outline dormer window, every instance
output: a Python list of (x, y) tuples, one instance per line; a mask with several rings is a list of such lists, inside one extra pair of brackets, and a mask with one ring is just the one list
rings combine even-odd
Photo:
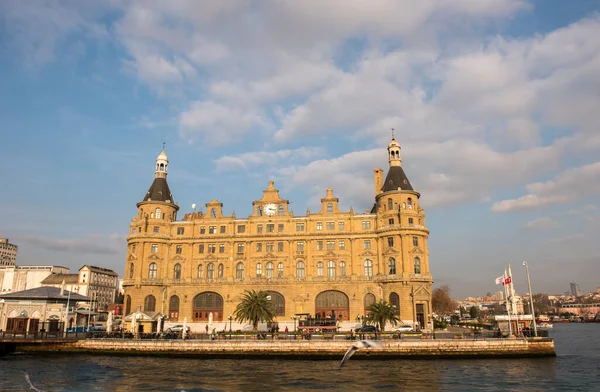
[(279, 205), (278, 208), (278, 215), (283, 216), (284, 214), (284, 207), (283, 205)]
[(263, 215), (263, 211), (262, 206), (258, 206), (257, 210), (257, 214), (258, 216), (262, 216)]
[(328, 203), (327, 206), (327, 213), (329, 214), (333, 213), (333, 205), (332, 203)]
[(212, 208), (211, 211), (211, 216), (212, 218), (216, 218), (216, 208)]

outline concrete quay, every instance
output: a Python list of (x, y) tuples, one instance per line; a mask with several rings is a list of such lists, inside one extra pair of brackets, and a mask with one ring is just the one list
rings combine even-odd
[[(119, 355), (170, 356), (184, 356), (222, 358), (258, 358), (323, 359), (340, 359), (353, 342), (344, 340), (320, 341), (294, 340), (276, 341), (248, 340), (217, 340), (213, 341), (203, 340), (138, 340), (116, 339), (90, 339), (57, 344), (31, 345), (25, 344), (18, 346), (18, 351), (33, 352), (59, 352)], [(380, 340), (382, 347), (356, 351), (355, 356), (386, 359), (399, 358), (484, 358), (547, 357), (556, 356), (553, 339), (544, 338), (530, 339), (457, 340)]]

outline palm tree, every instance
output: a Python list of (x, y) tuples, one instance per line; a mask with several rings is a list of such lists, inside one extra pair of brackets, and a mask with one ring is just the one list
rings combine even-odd
[(383, 331), (385, 328), (385, 324), (389, 321), (394, 327), (400, 320), (397, 314), (397, 309), (391, 304), (385, 301), (381, 300), (374, 303), (367, 308), (368, 313), (367, 316), (367, 320), (372, 323), (378, 324), (380, 330)]
[(253, 327), (253, 332), (257, 332), (259, 322), (271, 322), (275, 317), (275, 310), (270, 297), (267, 292), (264, 291), (246, 290), (242, 297), (241, 301), (237, 306), (234, 312), (235, 321), (247, 321), (251, 323)]

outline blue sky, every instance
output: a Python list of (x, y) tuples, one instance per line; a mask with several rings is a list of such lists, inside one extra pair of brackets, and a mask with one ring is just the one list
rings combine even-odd
[(225, 212), (246, 215), (271, 178), (298, 216), (315, 207), (330, 186), (345, 208), (369, 209), (373, 202), (372, 169), (387, 166), (385, 149), (393, 127), (401, 144), (405, 170), (414, 187), (421, 192), (430, 230), (430, 263), (436, 284), (449, 284), (455, 296), (477, 295), (497, 290), (494, 281), (508, 261), (514, 264), (516, 289), (525, 292), (525, 278), (521, 262), (528, 259), (535, 291), (564, 292), (572, 280), (588, 291), (599, 287), (600, 149), (600, 2), (547, 0), (343, 1), (207, 1), (109, 0), (92, 2), (11, 0), (0, 2), (0, 152), (4, 166), (0, 196), (0, 235), (19, 245), (18, 264), (62, 264), (74, 270), (87, 262), (123, 271), (128, 224), (153, 178), (154, 161), (164, 141), (170, 161), (169, 184), (182, 213), (216, 198), (224, 204)]

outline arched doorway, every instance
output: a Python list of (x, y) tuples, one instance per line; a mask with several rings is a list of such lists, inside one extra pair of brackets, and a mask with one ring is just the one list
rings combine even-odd
[(125, 305), (125, 316), (129, 314), (131, 310), (131, 299), (130, 295), (128, 295), (126, 296)]
[(210, 314), (212, 313), (212, 321), (223, 321), (223, 300), (222, 296), (214, 292), (204, 292), (199, 294), (194, 298), (193, 305), (193, 319), (196, 321), (209, 321)]
[(376, 300), (375, 295), (371, 293), (367, 293), (364, 298), (364, 314), (367, 315), (369, 307), (376, 302)]
[(144, 306), (143, 311), (146, 312), (153, 312), (155, 311), (156, 301), (155, 297), (152, 295), (148, 295), (147, 297), (146, 295), (144, 302)]
[(178, 321), (179, 312), (180, 300), (178, 296), (174, 295), (170, 297), (169, 306), (169, 315), (170, 321)]
[(390, 304), (394, 307), (394, 312), (396, 315), (400, 315), (400, 301), (399, 296), (397, 293), (393, 292), (391, 294), (390, 292), (389, 300)]
[(322, 317), (329, 317), (333, 316), (339, 320), (349, 320), (349, 300), (347, 295), (343, 292), (332, 290), (326, 291), (319, 293), (315, 300), (315, 316)]
[(273, 304), (275, 311), (275, 315), (278, 316), (285, 316), (285, 299), (283, 295), (277, 292), (271, 291), (267, 291), (268, 296), (272, 299), (268, 300)]

